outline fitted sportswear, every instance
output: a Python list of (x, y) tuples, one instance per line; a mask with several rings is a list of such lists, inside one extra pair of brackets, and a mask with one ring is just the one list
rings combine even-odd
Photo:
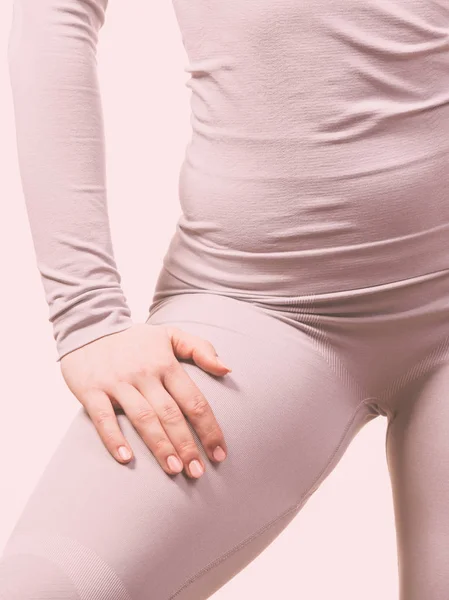
[[(186, 68), (191, 95), (192, 133), (179, 176), (179, 198), (182, 211), (164, 260), (164, 269), (191, 285), (232, 293), (235, 297), (268, 297), (343, 290), (410, 277), (449, 265), (449, 206), (446, 200), (449, 177), (447, 165), (449, 109), (449, 72), (448, 9), (444, 2), (432, 0), (344, 0), (314, 2), (250, 0), (175, 0), (173, 4), (188, 59)], [(104, 133), (96, 60), (99, 31), (105, 20), (107, 0), (15, 0), (9, 47), (9, 61), (16, 118), (18, 156), (31, 228), (59, 357), (103, 335), (127, 328), (133, 323), (113, 254), (107, 210)], [(360, 276), (359, 262), (367, 265)]]
[[(207, 470), (198, 480), (166, 474), (121, 409), (116, 411), (118, 422), (135, 455), (129, 465), (120, 464), (108, 453), (87, 413), (80, 408), (44, 470), (8, 540), (0, 560), (0, 600), (206, 600), (254, 559), (283, 531), (335, 467), (358, 432), (374, 418), (388, 418), (386, 449), (392, 484), (398, 540), (400, 600), (447, 600), (449, 588), (447, 529), (449, 489), (449, 405), (446, 398), (449, 384), (449, 269), (395, 283), (335, 293), (280, 299), (277, 309), (212, 292), (180, 287), (174, 279), (172, 292), (151, 311), (148, 324), (174, 326), (210, 341), (231, 372), (222, 378), (210, 375), (192, 362), (180, 359), (182, 366), (204, 394), (222, 430), (229, 453), (221, 464), (209, 462), (196, 433), (188, 421)], [(348, 560), (347, 577), (351, 577), (351, 564)], [(346, 596), (344, 587), (335, 596)], [(241, 600), (237, 585), (234, 597)], [(376, 578), (383, 574), (373, 567)]]
[[(210, 376), (192, 361), (179, 359), (182, 366), (205, 395), (223, 431), (229, 453), (223, 464), (210, 463), (192, 428), (207, 467), (198, 481), (165, 473), (123, 412), (117, 408), (117, 419), (136, 456), (129, 465), (119, 464), (107, 451), (86, 412), (81, 407), (42, 474), (0, 557), (0, 600), (206, 600), (261, 553), (281, 533), (334, 468), (357, 433), (373, 418), (387, 418), (386, 450), (392, 485), (397, 535), (400, 600), (447, 600), (449, 593), (448, 503), (449, 499), (449, 205), (446, 196), (449, 185), (449, 7), (441, 0), (278, 0), (172, 0), (186, 52), (192, 131), (179, 177), (180, 216), (166, 252), (149, 309), (148, 325), (173, 325), (210, 341), (232, 372), (223, 377)], [(15, 0), (9, 55), (21, 175), (35, 249), (49, 307), (59, 359), (87, 343), (133, 324), (113, 255), (107, 212), (102, 115), (96, 68), (96, 48), (107, 5), (106, 0)]]

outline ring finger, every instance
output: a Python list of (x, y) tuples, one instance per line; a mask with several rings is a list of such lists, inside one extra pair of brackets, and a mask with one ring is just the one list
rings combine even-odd
[(163, 470), (170, 474), (182, 472), (183, 466), (182, 460), (167, 435), (152, 404), (132, 385), (125, 382), (120, 382), (110, 393), (120, 405), (128, 418), (147, 446), (155, 456)]
[(186, 470), (191, 477), (197, 478), (201, 476), (205, 469), (205, 465), (201, 457), (200, 452), (184, 415), (180, 407), (163, 385), (158, 379), (155, 383), (148, 380), (138, 382), (136, 386), (142, 394), (153, 407), (166, 433), (169, 437), (183, 463), (187, 468)]

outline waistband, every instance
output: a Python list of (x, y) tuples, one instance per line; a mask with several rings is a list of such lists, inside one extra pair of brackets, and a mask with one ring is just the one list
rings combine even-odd
[(198, 240), (186, 235), (178, 228), (173, 236), (163, 261), (165, 269), (186, 286), (232, 294), (236, 297), (260, 299), (276, 296), (303, 296), (338, 292), (398, 282), (449, 268), (449, 222), (430, 229), (398, 237), (355, 245), (307, 250), (252, 253), (232, 249), (206, 246)]

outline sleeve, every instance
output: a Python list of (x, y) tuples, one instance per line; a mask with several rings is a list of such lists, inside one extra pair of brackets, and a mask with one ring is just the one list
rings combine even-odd
[(22, 186), (35, 253), (37, 267), (41, 276), (58, 355), (57, 362), (66, 354), (98, 338), (126, 329), (132, 325), (131, 313), (121, 287), (121, 278), (114, 258), (107, 205), (104, 132), (101, 100), (97, 75), (96, 49), (99, 31), (103, 24), (108, 0), (14, 0), (12, 24), (9, 37), (8, 60), (15, 118), (18, 161)]

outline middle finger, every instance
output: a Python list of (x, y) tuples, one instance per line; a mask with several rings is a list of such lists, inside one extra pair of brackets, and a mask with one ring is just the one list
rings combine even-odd
[(193, 477), (200, 477), (205, 470), (205, 466), (194, 438), (189, 428), (183, 413), (175, 400), (164, 387), (160, 380), (147, 379), (134, 384), (136, 387), (152, 406), (160, 421), (161, 425), (175, 448), (178, 455), (184, 464), (188, 469), (188, 474)]
[(165, 387), (171, 395), (176, 401), (195, 429), (210, 459), (216, 461), (220, 461), (224, 458), (220, 450), (214, 456), (214, 451), (220, 448), (227, 455), (227, 449), (223, 433), (216, 419), (212, 409), (205, 396), (189, 376), (180, 363), (178, 363), (178, 368), (168, 371), (163, 375), (162, 380)]

